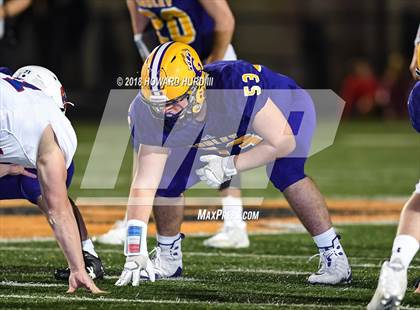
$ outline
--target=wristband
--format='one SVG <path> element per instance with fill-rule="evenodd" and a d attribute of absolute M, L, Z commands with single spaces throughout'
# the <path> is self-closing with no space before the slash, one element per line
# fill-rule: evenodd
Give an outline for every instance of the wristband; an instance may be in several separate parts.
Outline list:
<path fill-rule="evenodd" d="M 125 242 L 124 247 L 124 254 L 127 256 L 136 256 L 144 254 L 147 254 L 147 224 L 139 220 L 129 220 L 127 223 L 127 233 Z"/>
<path fill-rule="evenodd" d="M 138 33 L 134 35 L 134 41 L 136 42 L 142 40 L 142 34 L 140 33 Z"/>

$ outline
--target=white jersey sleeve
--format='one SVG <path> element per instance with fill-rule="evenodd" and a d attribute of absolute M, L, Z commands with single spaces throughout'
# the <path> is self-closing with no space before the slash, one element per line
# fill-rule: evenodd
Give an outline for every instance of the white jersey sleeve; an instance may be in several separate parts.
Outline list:
<path fill-rule="evenodd" d="M 414 43 L 416 45 L 420 43 L 420 23 L 418 29 Z"/>
<path fill-rule="evenodd" d="M 414 193 L 419 194 L 420 194 L 420 179 L 419 181 L 415 187 L 415 189 Z"/>
<path fill-rule="evenodd" d="M 69 167 L 73 159 L 77 146 L 77 138 L 71 123 L 53 102 L 51 98 L 47 96 L 38 90 L 29 88 L 16 83 L 8 76 L 0 73 L 0 162 L 5 163 L 13 163 L 22 165 L 29 168 L 36 168 L 37 157 L 40 140 L 45 129 L 50 125 L 54 132 L 59 146 L 63 153 L 67 168 Z"/>

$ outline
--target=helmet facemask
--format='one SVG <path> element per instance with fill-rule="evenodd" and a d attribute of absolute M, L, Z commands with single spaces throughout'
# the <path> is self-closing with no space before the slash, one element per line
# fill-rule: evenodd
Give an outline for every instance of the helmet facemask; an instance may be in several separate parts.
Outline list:
<path fill-rule="evenodd" d="M 186 120 L 190 120 L 200 112 L 204 103 L 204 98 L 200 100 L 198 97 L 205 97 L 201 94 L 199 96 L 199 92 L 202 93 L 203 91 L 201 86 L 192 85 L 188 91 L 183 95 L 177 98 L 168 101 L 166 96 L 162 95 L 152 95 L 149 100 L 143 96 L 141 96 L 144 103 L 148 106 L 151 113 L 154 118 L 162 120 L 173 121 Z M 169 108 L 173 106 L 180 108 L 180 111 L 176 113 L 171 113 Z M 184 106 L 180 104 L 185 99 L 187 100 L 187 104 Z"/>

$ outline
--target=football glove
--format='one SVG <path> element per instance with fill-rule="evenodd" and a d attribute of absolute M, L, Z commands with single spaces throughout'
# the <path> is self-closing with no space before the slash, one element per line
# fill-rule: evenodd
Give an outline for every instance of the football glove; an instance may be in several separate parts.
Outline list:
<path fill-rule="evenodd" d="M 234 155 L 227 157 L 222 157 L 215 155 L 206 155 L 200 157 L 200 161 L 207 163 L 208 164 L 203 167 L 195 171 L 200 178 L 200 180 L 205 181 L 209 186 L 214 187 L 218 187 L 223 183 L 231 179 L 237 172 L 234 162 Z"/>
<path fill-rule="evenodd" d="M 142 39 L 142 34 L 135 34 L 134 37 L 134 41 L 138 50 L 139 53 L 143 61 L 145 61 L 147 57 L 148 57 L 150 53 L 147 47 Z"/>
<path fill-rule="evenodd" d="M 117 286 L 124 286 L 132 282 L 132 286 L 138 286 L 141 277 L 140 273 L 143 269 L 146 272 L 150 281 L 155 282 L 155 274 L 153 264 L 147 255 L 140 255 L 136 256 L 128 256 L 125 263 L 124 268 L 118 280 L 115 284 Z"/>

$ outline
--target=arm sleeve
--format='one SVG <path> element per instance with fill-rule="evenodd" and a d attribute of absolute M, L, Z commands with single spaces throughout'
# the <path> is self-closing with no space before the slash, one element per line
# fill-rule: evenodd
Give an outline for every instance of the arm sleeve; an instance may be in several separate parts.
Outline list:
<path fill-rule="evenodd" d="M 416 36 L 414 43 L 416 45 L 420 43 L 420 23 L 419 26 Z"/>

